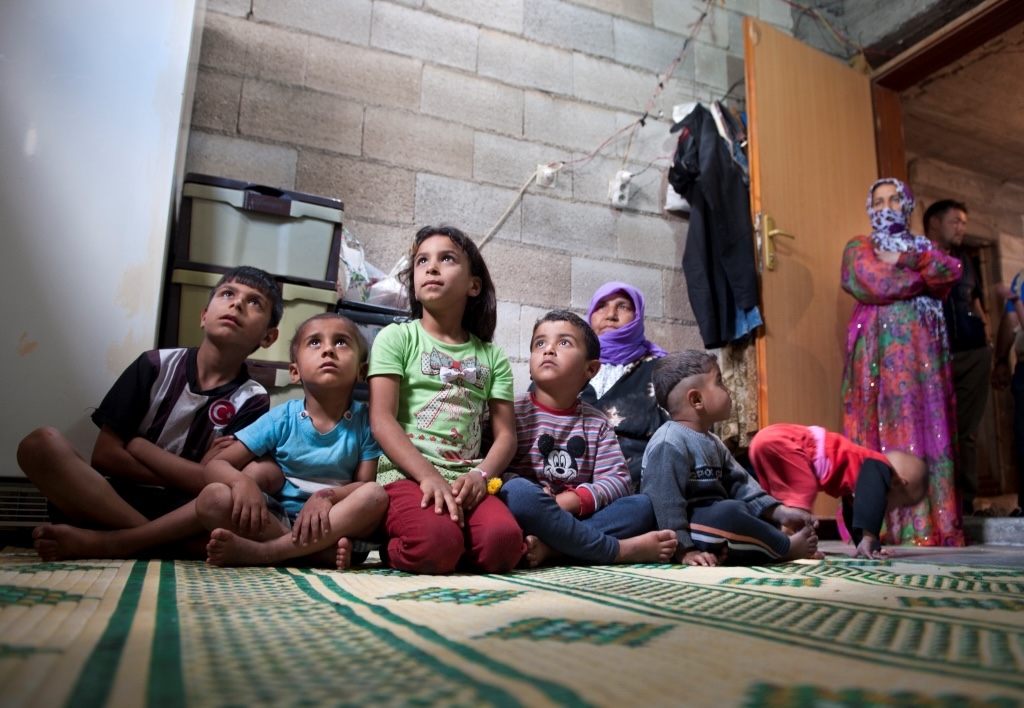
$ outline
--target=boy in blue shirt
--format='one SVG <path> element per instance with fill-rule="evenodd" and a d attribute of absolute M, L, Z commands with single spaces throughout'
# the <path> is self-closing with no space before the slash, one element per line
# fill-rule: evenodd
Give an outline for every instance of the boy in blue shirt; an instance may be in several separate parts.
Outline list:
<path fill-rule="evenodd" d="M 40 427 L 20 442 L 16 458 L 27 477 L 39 488 L 55 510 L 72 523 L 111 529 L 133 529 L 185 505 L 203 488 L 202 466 L 233 440 L 231 436 L 269 410 L 269 398 L 263 386 L 250 379 L 244 361 L 257 348 L 271 346 L 277 338 L 283 303 L 279 287 L 268 273 L 245 265 L 227 272 L 215 286 L 199 320 L 205 336 L 198 348 L 145 351 L 119 378 L 91 417 L 100 430 L 89 464 L 57 429 Z M 45 524 L 32 531 L 37 551 L 46 560 L 80 557 L 124 557 L 127 551 L 110 545 L 106 535 L 75 526 Z"/>
<path fill-rule="evenodd" d="M 370 433 L 367 404 L 352 399 L 353 386 L 366 375 L 368 344 L 353 322 L 339 314 L 327 313 L 310 318 L 298 328 L 289 348 L 291 381 L 302 385 L 304 397 L 277 406 L 251 426 L 237 433 L 235 442 L 207 465 L 204 475 L 208 484 L 197 498 L 196 513 L 203 526 L 213 532 L 207 548 L 208 562 L 217 565 L 274 565 L 303 556 L 313 564 L 345 570 L 352 564 L 353 539 L 368 539 L 382 523 L 388 504 L 387 494 L 375 481 L 380 448 Z M 266 495 L 257 480 L 277 477 L 272 494 Z M 354 562 L 365 559 L 363 551 Z"/>

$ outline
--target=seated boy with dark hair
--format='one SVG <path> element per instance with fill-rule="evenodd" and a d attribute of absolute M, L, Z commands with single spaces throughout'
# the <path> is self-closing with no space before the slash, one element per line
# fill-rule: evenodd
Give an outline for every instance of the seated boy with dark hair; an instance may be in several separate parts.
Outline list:
<path fill-rule="evenodd" d="M 675 560 L 690 565 L 718 565 L 724 561 L 745 565 L 813 557 L 817 550 L 816 522 L 809 512 L 784 505 L 771 496 L 737 463 L 719 438 L 710 431 L 712 424 L 729 418 L 732 398 L 724 384 L 715 355 L 703 351 L 692 350 L 674 353 L 659 359 L 652 376 L 657 403 L 668 411 L 670 418 L 653 436 L 644 454 L 641 491 L 651 497 L 659 527 L 673 529 L 679 541 Z M 793 531 L 791 536 L 779 528 L 779 524 Z"/>
<path fill-rule="evenodd" d="M 527 535 L 526 562 L 532 567 L 561 554 L 579 562 L 603 564 L 620 563 L 669 562 L 677 544 L 673 531 L 657 531 L 650 498 L 642 495 L 630 495 L 630 475 L 613 429 L 604 414 L 577 397 L 600 367 L 600 344 L 592 329 L 580 317 L 568 311 L 553 311 L 536 322 L 531 343 L 530 372 L 535 391 L 519 396 L 515 402 L 518 447 L 498 493 Z"/>
<path fill-rule="evenodd" d="M 130 529 L 185 505 L 203 489 L 203 465 L 233 441 L 232 434 L 253 422 L 269 409 L 269 396 L 262 386 L 250 378 L 244 362 L 251 353 L 276 341 L 284 304 L 279 287 L 268 273 L 245 265 L 227 272 L 214 288 L 199 320 L 205 336 L 199 347 L 146 351 L 122 373 L 91 417 L 100 430 L 89 464 L 56 428 L 38 428 L 23 439 L 16 452 L 19 465 L 59 514 L 74 523 L 110 529 Z M 45 524 L 33 530 L 36 549 L 44 559 L 76 557 L 117 557 L 116 549 L 95 547 L 89 543 L 101 538 L 73 526 Z"/>
<path fill-rule="evenodd" d="M 774 424 L 759 431 L 752 440 L 749 455 L 756 474 L 765 491 L 790 506 L 810 511 L 817 493 L 822 492 L 842 499 L 844 520 L 856 547 L 852 557 L 880 558 L 893 554 L 882 550 L 879 538 L 885 513 L 896 508 L 914 506 L 926 498 L 928 487 L 927 470 L 923 459 L 902 451 L 876 452 L 856 444 L 844 437 L 817 426 Z"/>

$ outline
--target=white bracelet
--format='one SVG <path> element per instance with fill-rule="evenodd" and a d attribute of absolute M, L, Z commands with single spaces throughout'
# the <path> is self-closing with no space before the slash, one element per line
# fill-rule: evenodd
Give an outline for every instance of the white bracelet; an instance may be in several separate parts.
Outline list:
<path fill-rule="evenodd" d="M 485 481 L 488 477 L 488 476 L 487 472 L 482 469 L 478 467 L 475 467 L 469 471 L 474 471 L 478 472 L 482 477 Z"/>

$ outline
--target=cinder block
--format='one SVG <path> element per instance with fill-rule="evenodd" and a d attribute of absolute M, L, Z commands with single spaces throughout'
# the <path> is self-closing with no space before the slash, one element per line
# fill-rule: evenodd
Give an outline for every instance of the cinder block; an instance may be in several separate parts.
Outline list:
<path fill-rule="evenodd" d="M 580 5 L 609 14 L 628 18 L 635 21 L 649 25 L 653 23 L 653 0 L 575 0 L 575 4 Z"/>
<path fill-rule="evenodd" d="M 550 303 L 567 303 L 569 299 L 570 283 L 570 256 L 554 251 L 547 251 L 504 240 L 493 239 L 483 246 L 482 252 L 495 285 L 498 298 L 517 301 L 523 304 L 549 308 Z"/>
<path fill-rule="evenodd" d="M 370 21 L 373 4 L 371 0 L 253 0 L 252 15 L 255 20 L 296 28 L 313 34 L 330 37 L 354 44 L 366 46 L 369 42 L 370 34 Z"/>
<path fill-rule="evenodd" d="M 695 51 L 696 68 L 695 77 L 696 82 L 709 88 L 717 98 L 723 96 L 728 88 L 728 80 L 727 55 L 724 49 L 697 42 L 693 47 Z"/>
<path fill-rule="evenodd" d="M 207 20 L 213 13 L 220 13 L 245 18 L 249 13 L 251 4 L 250 0 L 209 0 L 207 4 Z"/>
<path fill-rule="evenodd" d="M 194 129 L 190 132 L 185 167 L 186 171 L 193 172 L 288 189 L 295 189 L 297 151 L 291 147 L 254 142 L 235 137 L 208 134 Z"/>
<path fill-rule="evenodd" d="M 416 114 L 381 108 L 367 108 L 363 141 L 363 157 L 377 160 L 414 169 L 420 169 L 455 177 L 469 178 L 472 174 L 473 130 L 440 120 Z"/>
<path fill-rule="evenodd" d="M 517 302 L 498 301 L 497 306 L 497 323 L 494 338 L 494 343 L 505 351 L 506 356 L 519 358 L 520 354 L 520 306 Z"/>
<path fill-rule="evenodd" d="M 515 34 L 521 34 L 523 30 L 523 0 L 505 0 L 499 3 L 483 3 L 476 0 L 428 0 L 426 4 L 427 9 L 468 22 L 498 29 Z"/>
<path fill-rule="evenodd" d="M 478 132 L 475 137 L 473 178 L 477 181 L 519 189 L 536 170 L 537 165 L 568 161 L 572 154 L 559 149 L 507 137 Z M 534 185 L 529 188 L 528 192 L 570 198 L 573 190 L 573 168 L 565 168 L 557 173 L 554 187 L 544 188 Z"/>
<path fill-rule="evenodd" d="M 531 353 L 533 328 L 536 322 L 544 315 L 553 310 L 566 308 L 564 304 L 559 303 L 544 307 L 526 306 L 522 306 L 520 310 L 520 337 L 518 343 L 518 355 L 528 363 Z"/>
<path fill-rule="evenodd" d="M 676 352 L 686 350 L 704 350 L 703 342 L 697 325 L 666 322 L 648 317 L 645 321 L 645 335 L 647 339 L 659 345 L 668 352 Z"/>
<path fill-rule="evenodd" d="M 663 271 L 659 268 L 650 268 L 625 264 L 613 261 L 601 261 L 575 256 L 572 260 L 572 281 L 571 304 L 572 308 L 586 309 L 595 291 L 606 282 L 613 281 L 626 282 L 642 291 L 645 298 L 647 316 L 658 318 L 663 316 Z"/>
<path fill-rule="evenodd" d="M 635 109 L 640 114 L 660 80 L 655 73 L 626 67 L 616 63 L 578 53 L 573 56 L 573 95 L 590 103 L 628 110 Z"/>
<path fill-rule="evenodd" d="M 242 78 L 206 69 L 201 69 L 197 72 L 192 111 L 192 126 L 233 134 L 237 131 L 242 90 Z"/>
<path fill-rule="evenodd" d="M 690 36 L 694 26 L 704 11 L 707 4 L 704 0 L 653 0 L 654 27 L 680 35 L 685 38 Z M 717 3 L 713 3 L 695 38 L 720 47 L 726 47 L 728 42 L 728 23 L 726 14 Z"/>
<path fill-rule="evenodd" d="M 677 268 L 681 268 L 687 223 L 677 218 L 624 212 L 615 225 L 615 233 L 618 248 L 617 257 L 624 261 L 633 261 Z"/>
<path fill-rule="evenodd" d="M 583 253 L 596 256 L 614 256 L 616 247 L 613 231 L 613 219 L 609 217 L 609 208 L 590 204 L 568 202 L 560 199 L 528 194 L 523 198 L 523 243 L 564 250 L 570 253 Z"/>
<path fill-rule="evenodd" d="M 510 356 L 510 361 L 513 373 L 514 381 L 514 394 L 518 396 L 527 392 L 531 381 L 529 375 L 529 366 L 528 362 L 513 360 Z"/>
<path fill-rule="evenodd" d="M 624 155 L 627 143 L 629 148 L 628 159 L 643 166 L 652 165 L 651 170 L 665 170 L 671 162 L 667 158 L 673 156 L 678 140 L 678 134 L 671 133 L 672 122 L 671 111 L 673 105 L 695 100 L 692 94 L 685 96 L 666 96 L 664 100 L 659 102 L 658 110 L 664 105 L 665 116 L 660 117 L 655 113 L 646 118 L 643 125 L 639 126 L 633 134 L 631 142 L 628 138 L 628 133 L 623 133 L 623 138 L 616 142 L 616 151 L 618 158 Z M 617 117 L 617 128 L 624 128 L 636 122 L 641 115 L 637 113 L 620 113 Z"/>
<path fill-rule="evenodd" d="M 763 20 L 792 35 L 793 23 L 793 14 L 794 10 L 792 6 L 783 0 L 759 0 L 758 16 Z"/>
<path fill-rule="evenodd" d="M 665 300 L 666 306 L 664 317 L 688 323 L 696 324 L 696 318 L 690 303 L 686 282 L 686 277 L 678 265 L 674 270 L 667 273 L 665 280 Z"/>
<path fill-rule="evenodd" d="M 744 51 L 744 22 L 746 15 L 735 12 L 727 12 L 729 38 L 728 49 L 731 54 L 743 56 Z M 751 14 L 756 18 L 756 12 Z"/>
<path fill-rule="evenodd" d="M 493 187 L 469 181 L 458 180 L 421 173 L 416 178 L 415 222 L 420 225 L 445 223 L 456 226 L 478 241 L 488 233 L 516 196 L 516 190 Z M 519 241 L 521 229 L 521 207 L 518 203 L 494 235 L 495 239 Z"/>
<path fill-rule="evenodd" d="M 360 137 L 363 131 L 363 107 L 332 95 L 247 79 L 243 84 L 239 128 L 239 132 L 245 135 L 262 137 L 302 146 L 314 147 L 345 154 L 360 154 Z"/>
<path fill-rule="evenodd" d="M 573 92 L 573 74 L 572 53 L 556 47 L 542 45 L 538 43 L 490 30 L 483 30 L 479 38 L 479 58 L 477 70 L 480 75 L 497 79 L 508 84 L 568 95 Z"/>
<path fill-rule="evenodd" d="M 210 15 L 205 24 L 200 59 L 200 64 L 247 77 L 298 85 L 302 83 L 305 73 L 307 35 L 289 29 L 216 15 Z"/>
<path fill-rule="evenodd" d="M 728 9 L 735 13 L 742 15 L 756 17 L 758 16 L 759 0 L 731 0 L 728 4 Z"/>
<path fill-rule="evenodd" d="M 512 88 L 493 81 L 450 70 L 427 65 L 423 68 L 421 108 L 422 113 L 493 132 L 521 136 L 523 116 L 523 90 Z"/>
<path fill-rule="evenodd" d="M 472 71 L 476 70 L 478 28 L 468 24 L 447 19 L 425 12 L 387 3 L 375 3 L 373 12 L 371 46 L 445 65 Z"/>
<path fill-rule="evenodd" d="M 311 36 L 309 43 L 305 85 L 316 90 L 337 94 L 371 105 L 378 105 L 417 110 L 420 102 L 422 64 L 421 60 L 398 56 L 393 53 L 350 45 Z"/>
<path fill-rule="evenodd" d="M 665 72 L 683 49 L 686 40 L 685 36 L 629 21 L 617 17 L 614 22 L 615 50 L 615 60 L 623 64 L 643 68 L 660 75 Z M 656 80 L 651 84 L 650 89 L 654 88 Z"/>
<path fill-rule="evenodd" d="M 525 0 L 523 36 L 550 45 L 564 47 L 599 56 L 611 57 L 614 52 L 614 40 L 612 26 L 612 17 L 606 14 L 558 0 Z"/>
<path fill-rule="evenodd" d="M 398 222 L 408 219 L 414 209 L 415 177 L 413 172 L 400 168 L 304 149 L 299 155 L 296 176 L 296 188 L 304 192 L 324 195 L 341 199 L 344 203 L 346 216 L 383 221 Z"/>
<path fill-rule="evenodd" d="M 527 139 L 571 149 L 579 149 L 588 155 L 616 132 L 616 116 L 614 112 L 574 102 L 557 99 L 544 94 L 528 91 L 525 96 L 524 134 Z"/>

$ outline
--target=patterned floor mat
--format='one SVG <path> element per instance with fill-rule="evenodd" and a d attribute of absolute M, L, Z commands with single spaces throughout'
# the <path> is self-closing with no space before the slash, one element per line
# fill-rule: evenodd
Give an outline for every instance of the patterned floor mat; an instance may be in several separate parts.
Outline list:
<path fill-rule="evenodd" d="M 21 706 L 406 705 L 428 706 L 549 705 L 823 705 L 1018 705 L 1024 702 L 1024 573 L 1019 569 L 938 565 L 909 561 L 854 561 L 844 556 L 763 568 L 692 568 L 673 566 L 563 567 L 494 576 L 413 576 L 376 567 L 345 573 L 300 569 L 217 569 L 200 562 L 128 561 L 41 562 L 28 550 L 7 548 L 0 556 L 0 704 Z"/>

